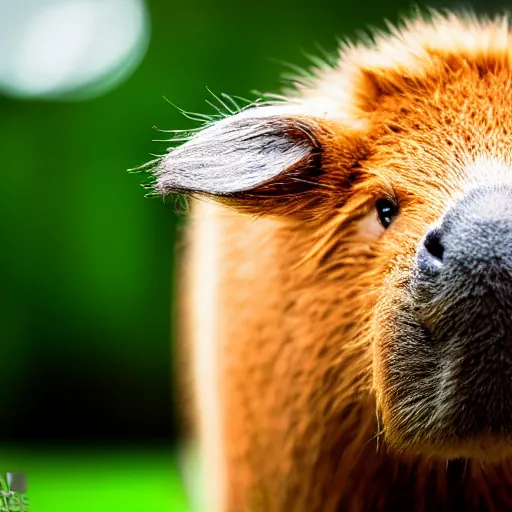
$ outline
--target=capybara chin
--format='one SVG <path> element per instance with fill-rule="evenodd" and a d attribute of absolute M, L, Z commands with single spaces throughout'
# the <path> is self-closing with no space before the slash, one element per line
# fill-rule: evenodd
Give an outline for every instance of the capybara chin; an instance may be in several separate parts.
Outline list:
<path fill-rule="evenodd" d="M 315 78 L 298 80 L 282 97 L 243 108 L 200 129 L 154 164 L 155 191 L 163 195 L 176 192 L 192 195 L 186 251 L 182 258 L 181 352 L 187 356 L 193 386 L 197 432 L 205 470 L 208 512 L 512 511 L 512 33 L 506 16 L 486 20 L 464 15 L 433 13 L 418 17 L 360 43 L 341 47 L 336 63 L 315 69 Z"/>

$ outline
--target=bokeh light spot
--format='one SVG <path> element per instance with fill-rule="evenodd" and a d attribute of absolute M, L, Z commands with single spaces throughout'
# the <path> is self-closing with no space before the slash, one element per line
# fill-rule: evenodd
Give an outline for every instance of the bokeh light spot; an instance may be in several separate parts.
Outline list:
<path fill-rule="evenodd" d="M 144 55 L 149 41 L 149 21 L 144 0 L 26 0 L 22 3 L 17 0 L 3 1 L 0 6 L 0 46 L 5 49 L 0 55 L 0 89 L 11 95 L 21 97 L 65 99 L 85 99 L 106 92 L 123 81 L 134 71 Z"/>

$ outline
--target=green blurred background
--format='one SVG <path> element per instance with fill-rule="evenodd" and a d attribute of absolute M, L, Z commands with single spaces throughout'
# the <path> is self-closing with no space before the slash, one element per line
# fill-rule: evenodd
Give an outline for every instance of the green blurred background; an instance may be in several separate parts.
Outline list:
<path fill-rule="evenodd" d="M 174 461 L 177 432 L 171 373 L 171 294 L 175 240 L 182 220 L 171 202 L 146 198 L 140 184 L 144 177 L 126 172 L 165 151 L 166 143 L 152 141 L 167 137 L 153 128 L 194 128 L 166 99 L 189 111 L 211 113 L 208 90 L 255 98 L 250 91 L 279 92 L 286 62 L 308 67 L 307 53 L 320 54 L 318 47 L 334 52 L 337 37 L 351 36 L 368 26 L 384 27 L 384 17 L 393 21 L 411 10 L 410 0 L 345 2 L 341 1 L 260 1 L 256 3 L 144 0 L 0 0 L 0 209 L 2 249 L 0 253 L 0 340 L 2 344 L 0 380 L 0 472 L 22 470 L 27 471 L 32 511 L 41 512 L 124 510 L 185 512 L 187 508 Z M 489 1 L 475 6 L 488 9 Z"/>

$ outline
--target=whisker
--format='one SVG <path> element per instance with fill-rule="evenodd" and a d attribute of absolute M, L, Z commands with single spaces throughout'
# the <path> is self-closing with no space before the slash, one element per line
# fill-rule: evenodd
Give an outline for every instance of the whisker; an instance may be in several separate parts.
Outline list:
<path fill-rule="evenodd" d="M 209 93 L 228 111 L 231 115 L 235 113 L 229 107 L 223 100 L 214 93 L 207 87 L 206 87 Z M 211 104 L 210 102 L 207 103 Z"/>

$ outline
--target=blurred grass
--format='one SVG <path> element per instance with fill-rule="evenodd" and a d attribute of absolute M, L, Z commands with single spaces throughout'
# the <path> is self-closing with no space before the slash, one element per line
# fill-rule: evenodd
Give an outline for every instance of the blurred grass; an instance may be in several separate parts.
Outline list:
<path fill-rule="evenodd" d="M 26 495 L 30 501 L 30 512 L 190 512 L 187 504 L 175 463 L 173 450 L 166 448 L 156 447 L 110 448 L 106 446 L 84 447 L 53 447 L 43 448 L 0 448 L 0 471 L 4 473 L 8 471 L 25 471 L 28 479 L 28 491 Z"/>

